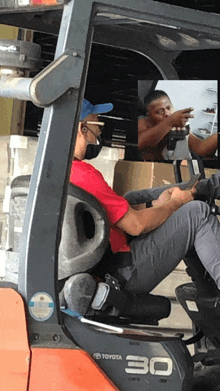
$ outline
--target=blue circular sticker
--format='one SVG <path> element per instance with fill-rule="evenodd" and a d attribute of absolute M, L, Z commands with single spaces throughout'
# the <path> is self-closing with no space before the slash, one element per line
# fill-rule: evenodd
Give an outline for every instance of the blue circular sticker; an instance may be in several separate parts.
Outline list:
<path fill-rule="evenodd" d="M 54 309 L 54 302 L 52 298 L 48 293 L 43 292 L 39 292 L 32 296 L 32 297 L 29 301 L 29 310 L 30 314 L 35 320 L 40 321 L 45 321 L 49 319 L 53 313 Z"/>

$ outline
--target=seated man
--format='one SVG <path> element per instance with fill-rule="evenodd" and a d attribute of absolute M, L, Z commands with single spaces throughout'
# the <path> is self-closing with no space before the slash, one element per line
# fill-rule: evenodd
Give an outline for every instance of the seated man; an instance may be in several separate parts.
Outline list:
<path fill-rule="evenodd" d="M 138 147 L 141 160 L 145 160 L 162 161 L 167 158 L 165 152 L 169 132 L 174 128 L 180 131 L 186 124 L 189 118 L 193 118 L 192 112 L 194 108 L 188 108 L 174 112 L 172 104 L 169 97 L 164 91 L 158 90 L 154 90 L 151 94 L 147 95 L 144 102 L 147 113 L 147 116 L 138 120 Z M 214 154 L 217 148 L 217 134 L 212 135 L 206 139 L 202 140 L 192 134 L 189 134 L 186 146 L 186 148 L 200 156 L 208 158 Z M 190 158 L 190 153 L 188 157 L 180 156 L 179 159 Z"/>
<path fill-rule="evenodd" d="M 94 157 L 100 149 L 100 143 L 96 144 L 101 132 L 98 114 L 109 111 L 113 108 L 110 104 L 94 106 L 84 99 L 80 121 L 78 127 L 74 156 L 71 170 L 70 181 L 95 196 L 105 209 L 111 230 L 110 237 L 110 242 L 113 253 L 126 253 L 130 255 L 130 263 L 119 271 L 124 282 L 124 289 L 135 294 L 149 292 L 169 274 L 173 271 L 189 250 L 194 246 L 199 258 L 220 290 L 220 225 L 217 218 L 210 214 L 210 208 L 204 201 L 194 200 L 194 196 L 211 196 L 215 198 L 220 196 L 220 177 L 216 174 L 212 178 L 201 180 L 198 185 L 190 190 L 182 190 L 177 186 L 156 188 L 134 192 L 129 192 L 126 197 L 118 196 L 108 185 L 99 171 L 83 160 Z M 153 202 L 151 207 L 138 210 L 133 209 L 132 205 L 144 202 Z M 127 234 L 132 235 L 132 240 L 128 243 Z"/>

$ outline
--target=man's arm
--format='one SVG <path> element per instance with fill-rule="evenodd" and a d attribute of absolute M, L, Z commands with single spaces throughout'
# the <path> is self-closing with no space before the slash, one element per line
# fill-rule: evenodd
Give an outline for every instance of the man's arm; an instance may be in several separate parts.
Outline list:
<path fill-rule="evenodd" d="M 218 144 L 218 136 L 217 134 L 211 135 L 211 136 L 207 138 L 202 140 L 192 134 L 190 134 L 189 137 L 189 146 L 190 150 L 203 157 L 207 157 L 214 154 L 217 148 Z"/>
<path fill-rule="evenodd" d="M 189 108 L 177 111 L 156 125 L 152 127 L 150 127 L 146 118 L 142 118 L 138 120 L 138 149 L 140 150 L 144 148 L 149 146 L 154 147 L 168 134 L 173 127 L 182 127 L 187 123 L 188 119 L 194 117 L 190 113 L 194 108 Z"/>
<path fill-rule="evenodd" d="M 160 123 L 150 128 L 147 122 L 146 118 L 142 118 L 138 120 L 138 149 L 140 150 L 148 146 L 153 147 L 157 145 L 170 131 L 172 127 L 167 117 L 165 120 Z"/>
<path fill-rule="evenodd" d="M 164 191 L 159 198 L 157 205 L 150 208 L 139 210 L 135 210 L 130 207 L 128 211 L 121 220 L 119 220 L 116 224 L 120 229 L 133 236 L 137 236 L 143 233 L 149 232 L 157 228 L 161 225 L 178 209 L 184 204 L 194 199 L 193 194 L 195 193 L 195 189 L 187 190 L 183 191 L 176 187 Z"/>

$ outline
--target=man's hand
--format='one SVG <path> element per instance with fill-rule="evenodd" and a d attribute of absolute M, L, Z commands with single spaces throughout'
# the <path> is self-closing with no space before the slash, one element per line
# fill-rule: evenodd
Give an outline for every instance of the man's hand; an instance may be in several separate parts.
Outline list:
<path fill-rule="evenodd" d="M 192 189 L 188 190 L 182 190 L 178 187 L 176 187 L 172 188 L 171 200 L 172 199 L 174 199 L 178 201 L 180 205 L 181 206 L 193 200 L 195 195 L 197 191 L 195 185 Z"/>
<path fill-rule="evenodd" d="M 195 109 L 191 108 L 187 108 L 187 109 L 180 110 L 175 112 L 171 115 L 168 118 L 169 124 L 170 122 L 171 127 L 176 127 L 177 130 L 181 130 L 182 126 L 183 128 L 187 122 L 189 118 L 192 118 L 195 117 L 191 114 L 190 113 Z"/>
<path fill-rule="evenodd" d="M 153 206 L 156 207 L 164 205 L 166 203 L 172 199 L 176 199 L 179 202 L 180 206 L 194 199 L 194 196 L 196 192 L 196 188 L 195 185 L 192 189 L 188 190 L 182 190 L 178 187 L 174 187 L 167 189 L 162 193 L 161 194 L 157 200 L 152 201 Z"/>
<path fill-rule="evenodd" d="M 157 200 L 152 201 L 152 205 L 155 207 L 156 206 L 160 206 L 167 202 L 171 199 L 172 192 L 174 188 L 170 188 L 168 189 L 167 189 L 162 192 Z"/>

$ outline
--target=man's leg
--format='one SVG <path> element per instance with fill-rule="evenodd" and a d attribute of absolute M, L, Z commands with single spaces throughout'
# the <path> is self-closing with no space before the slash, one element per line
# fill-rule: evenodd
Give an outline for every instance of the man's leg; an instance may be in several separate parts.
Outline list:
<path fill-rule="evenodd" d="M 130 205 L 140 204 L 145 203 L 149 203 L 157 199 L 164 190 L 171 187 L 176 187 L 182 184 L 172 184 L 159 187 L 149 189 L 145 189 L 136 191 L 131 191 L 127 192 L 124 196 L 128 201 Z M 219 172 L 206 179 L 202 179 L 197 186 L 197 191 L 196 198 L 201 198 L 205 200 L 209 198 L 213 199 L 220 199 L 220 172 Z"/>
<path fill-rule="evenodd" d="M 136 205 L 144 203 L 148 203 L 147 204 L 158 198 L 162 192 L 168 188 L 180 185 L 178 184 L 174 184 L 176 185 L 170 184 L 172 185 L 167 185 L 159 187 L 147 189 L 130 191 L 125 194 L 124 196 L 128 201 L 130 205 Z"/>
<path fill-rule="evenodd" d="M 191 201 L 183 206 L 170 216 L 164 224 L 150 233 L 141 235 L 131 241 L 132 257 L 134 263 L 129 275 L 128 269 L 125 276 L 127 280 L 126 289 L 136 292 L 149 292 L 168 275 L 172 272 L 190 249 L 194 246 L 199 257 L 204 266 L 215 281 L 219 289 L 220 287 L 220 225 L 216 217 L 210 214 L 208 205 L 200 201 Z"/>

